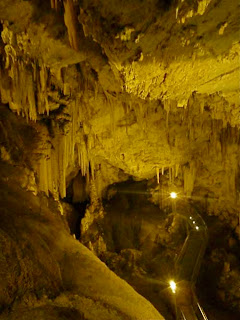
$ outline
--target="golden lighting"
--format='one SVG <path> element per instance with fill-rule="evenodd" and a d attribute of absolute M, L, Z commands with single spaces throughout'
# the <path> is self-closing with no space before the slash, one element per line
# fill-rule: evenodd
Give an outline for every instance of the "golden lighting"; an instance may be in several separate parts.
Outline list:
<path fill-rule="evenodd" d="M 170 287 L 173 293 L 177 292 L 176 291 L 176 283 L 172 280 L 169 282 L 170 286 Z"/>
<path fill-rule="evenodd" d="M 173 199 L 177 198 L 177 193 L 175 192 L 171 192 L 170 195 L 171 198 Z"/>

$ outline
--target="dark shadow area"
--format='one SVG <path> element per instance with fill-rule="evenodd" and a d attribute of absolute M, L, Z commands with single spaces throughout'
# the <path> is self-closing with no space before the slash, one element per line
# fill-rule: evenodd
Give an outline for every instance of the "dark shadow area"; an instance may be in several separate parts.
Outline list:
<path fill-rule="evenodd" d="M 228 279 L 234 279 L 234 271 L 232 275 L 229 266 L 234 269 L 239 268 L 238 240 L 233 235 L 230 227 L 226 226 L 218 217 L 210 216 L 206 213 L 207 205 L 190 200 L 179 201 L 176 206 L 178 214 L 173 214 L 168 210 L 162 210 L 157 206 L 150 202 L 150 183 L 146 181 L 135 181 L 131 180 L 110 186 L 108 190 L 108 199 L 104 203 L 106 214 L 103 220 L 98 222 L 102 232 L 102 236 L 108 250 L 99 257 L 116 273 L 130 283 L 135 290 L 148 299 L 160 312 L 167 319 L 175 319 L 175 309 L 169 289 L 169 280 L 174 279 L 175 273 L 175 262 L 180 253 L 187 234 L 188 227 L 185 215 L 188 211 L 193 217 L 198 216 L 200 220 L 196 219 L 198 226 L 201 219 L 207 224 L 209 235 L 207 247 L 196 283 L 196 292 L 201 305 L 206 313 L 209 320 L 222 319 L 238 320 L 239 316 L 236 311 L 229 309 L 229 300 L 224 305 L 219 296 L 223 292 Z M 221 317 L 221 312 L 225 317 Z"/>
<path fill-rule="evenodd" d="M 197 291 L 206 311 L 209 315 L 210 319 L 224 319 L 239 320 L 240 315 L 235 308 L 229 308 L 229 301 L 225 295 L 225 289 L 224 289 L 228 281 L 230 287 L 232 282 L 231 278 L 235 272 L 235 270 L 240 268 L 239 251 L 239 242 L 236 237 L 232 232 L 231 228 L 226 225 L 216 217 L 212 216 L 212 217 L 205 215 L 205 220 L 208 226 L 209 236 L 208 245 L 201 269 L 200 275 L 197 284 Z M 231 287 L 227 289 L 231 292 Z"/>
<path fill-rule="evenodd" d="M 84 217 L 87 206 L 90 204 L 90 200 L 88 194 L 88 187 L 87 183 L 86 178 L 84 175 L 83 177 L 80 170 L 76 177 L 73 178 L 69 184 L 67 191 L 66 198 L 64 198 L 64 202 L 65 202 L 71 205 L 73 209 L 71 213 L 67 214 L 67 219 L 71 234 L 75 235 L 76 239 L 80 240 L 81 236 L 81 221 Z"/>
<path fill-rule="evenodd" d="M 158 0 L 157 4 L 157 8 L 162 10 L 167 11 L 171 8 L 172 4 L 173 4 L 177 1 L 173 0 Z"/>
<path fill-rule="evenodd" d="M 81 227 L 81 221 L 84 217 L 86 209 L 90 202 L 87 199 L 86 201 L 78 203 L 73 204 L 73 206 L 78 213 L 78 218 L 77 216 L 75 232 L 76 239 L 80 240 L 81 236 L 81 230 L 80 225 Z"/>
<path fill-rule="evenodd" d="M 102 236 L 107 247 L 107 252 L 101 254 L 101 258 L 108 266 L 112 270 L 127 281 L 135 290 L 148 299 L 165 318 L 169 320 L 173 320 L 175 316 L 174 309 L 169 298 L 169 280 L 173 277 L 174 271 L 174 259 L 179 245 L 185 237 L 185 228 L 184 223 L 172 216 L 168 216 L 168 212 L 162 210 L 157 206 L 150 202 L 151 193 L 150 190 L 150 182 L 146 180 L 140 181 L 128 180 L 128 181 L 112 185 L 108 190 L 108 200 L 104 200 L 104 206 L 106 213 L 103 219 L 99 223 L 103 232 Z M 175 238 L 170 231 L 174 223 L 176 226 Z"/>
<path fill-rule="evenodd" d="M 230 304 L 235 302 L 227 299 L 227 294 L 223 292 L 231 292 L 230 286 L 232 286 L 234 281 L 232 277 L 240 267 L 239 241 L 229 225 L 222 221 L 216 216 L 209 216 L 207 213 L 209 199 L 205 198 L 205 203 L 195 202 L 192 203 L 192 207 L 202 216 L 208 228 L 208 243 L 204 258 L 201 267 L 199 276 L 196 284 L 196 288 L 199 300 L 210 320 L 223 320 L 227 319 L 232 320 L 238 320 L 240 315 L 236 308 L 231 308 Z M 226 284 L 229 283 L 229 288 Z"/>

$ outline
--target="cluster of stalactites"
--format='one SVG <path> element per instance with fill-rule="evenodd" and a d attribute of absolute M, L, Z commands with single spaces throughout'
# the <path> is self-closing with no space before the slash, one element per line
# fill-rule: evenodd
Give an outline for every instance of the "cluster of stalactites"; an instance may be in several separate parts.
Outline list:
<path fill-rule="evenodd" d="M 0 70 L 0 87 L 1 99 L 3 103 L 9 103 L 10 108 L 14 111 L 23 116 L 28 120 L 37 121 L 37 114 L 49 114 L 49 108 L 47 84 L 49 71 L 45 65 L 40 66 L 36 63 L 29 63 L 27 66 L 21 59 L 17 59 L 8 63 L 5 70 Z"/>
<path fill-rule="evenodd" d="M 163 175 L 164 175 L 165 171 L 169 170 L 168 171 L 169 181 L 170 184 L 174 183 L 175 178 L 177 178 L 178 177 L 180 165 L 178 164 L 177 164 L 170 166 L 166 167 L 162 166 L 156 166 L 156 172 L 157 182 L 159 185 L 160 181 L 160 174 Z"/>
<path fill-rule="evenodd" d="M 90 179 L 95 180 L 95 164 L 94 157 L 92 150 L 95 144 L 94 135 L 88 134 L 88 136 L 84 134 L 84 130 L 82 126 L 82 115 L 80 111 L 81 110 L 80 101 L 77 99 L 71 106 L 71 120 L 64 132 L 61 128 L 61 130 L 57 127 L 54 128 L 54 136 L 51 140 L 51 145 L 46 149 L 39 162 L 38 174 L 39 178 L 39 189 L 47 194 L 51 193 L 57 199 L 59 194 L 62 199 L 66 196 L 66 189 L 67 187 L 66 182 L 67 174 L 74 168 L 78 167 L 81 171 L 82 176 L 86 176 L 87 183 Z"/>
<path fill-rule="evenodd" d="M 89 168 L 91 168 L 91 175 L 94 179 L 95 164 L 94 166 L 94 158 L 91 153 L 91 149 L 94 144 L 94 139 L 89 134 L 87 139 L 84 137 L 82 125 L 80 125 L 83 116 L 80 112 L 81 108 L 81 101 L 77 96 L 68 108 L 71 117 L 71 121 L 67 121 L 67 128 L 62 126 L 58 127 L 58 120 L 52 121 L 53 125 L 53 137 L 49 138 L 49 146 L 42 151 L 42 155 L 38 162 L 39 189 L 47 194 L 50 192 L 57 198 L 59 194 L 63 198 L 66 194 L 66 181 L 67 169 L 79 166 L 83 175 L 89 179 Z M 12 32 L 5 27 L 2 37 L 5 44 L 5 68 L 0 70 L 0 88 L 1 102 L 9 104 L 10 108 L 19 115 L 24 116 L 28 120 L 36 121 L 39 114 L 48 114 L 51 108 L 59 103 L 52 102 L 51 81 L 51 73 L 48 67 L 41 63 L 28 60 L 25 63 L 22 57 L 18 57 L 13 46 L 12 36 Z M 65 88 L 65 82 L 62 87 Z M 75 159 L 78 154 L 78 160 Z"/>

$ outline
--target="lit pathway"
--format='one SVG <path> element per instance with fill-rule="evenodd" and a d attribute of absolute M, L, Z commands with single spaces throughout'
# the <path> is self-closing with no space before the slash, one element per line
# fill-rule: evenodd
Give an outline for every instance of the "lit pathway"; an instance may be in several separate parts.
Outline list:
<path fill-rule="evenodd" d="M 208 236 L 207 235 L 207 228 L 205 223 L 199 214 L 195 213 L 190 215 L 184 215 L 184 217 L 187 221 L 188 229 L 189 229 L 187 238 L 185 240 L 184 244 L 176 262 L 176 284 L 177 282 L 176 294 L 177 319 L 190 320 L 207 320 L 207 318 L 197 299 L 195 292 L 195 285 L 204 253 L 206 248 Z"/>

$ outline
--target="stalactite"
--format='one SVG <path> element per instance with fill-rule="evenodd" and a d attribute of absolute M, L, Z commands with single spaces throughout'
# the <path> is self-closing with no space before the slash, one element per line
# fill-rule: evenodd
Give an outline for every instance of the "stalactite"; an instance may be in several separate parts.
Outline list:
<path fill-rule="evenodd" d="M 59 167 L 59 191 L 62 198 L 64 198 L 66 194 L 66 154 L 66 137 L 64 136 L 60 137 L 59 138 L 58 157 Z"/>
<path fill-rule="evenodd" d="M 59 5 L 59 1 L 61 0 L 50 0 L 52 10 L 53 9 L 58 10 Z"/>
<path fill-rule="evenodd" d="M 179 177 L 178 176 L 179 170 L 180 165 L 178 164 L 176 164 L 175 167 L 175 178 Z"/>
<path fill-rule="evenodd" d="M 50 156 L 51 162 L 51 168 L 50 168 L 52 172 L 52 179 L 51 188 L 52 194 L 56 197 L 54 198 L 58 198 L 59 194 L 59 164 L 57 156 L 58 156 L 57 152 L 52 147 Z"/>
<path fill-rule="evenodd" d="M 39 164 L 39 187 L 41 191 L 45 192 L 46 195 L 49 195 L 48 177 L 47 163 L 46 156 L 44 155 L 45 156 L 41 158 Z"/>
<path fill-rule="evenodd" d="M 75 163 L 75 145 L 78 153 L 78 162 L 82 172 L 89 181 L 89 152 L 94 144 L 94 138 L 89 139 L 89 147 L 87 147 L 83 137 L 83 132 L 81 133 L 82 128 L 83 114 L 80 109 L 81 101 L 81 94 L 76 97 L 75 102 L 68 106 L 71 113 L 71 120 L 65 128 L 60 127 L 58 120 L 53 127 L 54 134 L 51 138 L 51 145 L 47 146 L 38 162 L 37 170 L 39 182 L 39 189 L 47 194 L 51 193 L 57 200 L 59 194 L 63 199 L 66 195 L 66 171 L 68 167 L 74 167 Z M 0 70 L 0 90 L 2 102 L 9 103 L 11 109 L 30 120 L 37 121 L 37 114 L 49 114 L 48 93 L 47 83 L 49 83 L 49 70 L 44 64 L 38 65 L 37 62 L 31 61 L 24 62 L 22 59 L 13 59 L 10 57 L 7 66 L 8 69 Z M 92 156 L 91 161 L 91 174 L 94 179 L 94 159 Z M 9 86 L 3 86 L 4 79 L 8 79 Z"/>
<path fill-rule="evenodd" d="M 78 120 L 76 118 L 78 105 L 74 105 L 72 109 L 72 118 L 71 127 L 64 132 L 60 132 L 63 130 L 55 126 L 55 136 L 52 140 L 53 145 L 50 151 L 48 151 L 50 160 L 49 159 L 47 168 L 48 184 L 48 190 L 52 193 L 56 199 L 58 192 L 63 199 L 66 195 L 66 171 L 69 166 L 75 167 L 75 148 L 77 151 L 77 155 L 78 163 L 81 169 L 82 175 L 89 175 L 88 171 L 89 163 L 87 154 L 86 147 L 83 137 L 82 138 L 81 143 L 76 143 L 76 133 L 78 129 L 77 124 Z M 41 183 L 40 189 L 46 193 L 46 187 Z M 40 168 L 40 170 L 45 170 L 43 164 Z M 38 174 L 42 177 L 42 171 Z"/>
<path fill-rule="evenodd" d="M 93 180 L 95 180 L 95 166 L 94 161 L 92 158 L 90 162 L 91 171 L 91 175 Z"/>
<path fill-rule="evenodd" d="M 196 174 L 196 166 L 194 162 L 190 162 L 190 164 L 186 165 L 184 168 L 184 192 L 187 196 L 191 196 L 194 187 L 194 183 Z"/>
<path fill-rule="evenodd" d="M 172 173 L 171 177 L 172 175 L 172 183 L 174 183 L 175 177 L 175 165 L 173 165 L 171 169 Z"/>
<path fill-rule="evenodd" d="M 65 10 L 64 14 L 64 18 L 65 24 L 68 30 L 68 36 L 71 47 L 75 50 L 78 51 L 79 47 L 78 34 L 77 30 L 78 28 L 78 22 L 77 17 L 74 6 L 73 1 L 74 0 L 63 0 L 64 6 L 64 10 Z"/>
<path fill-rule="evenodd" d="M 106 104 L 109 106 L 110 110 L 109 115 L 110 113 L 110 120 L 111 130 L 114 136 L 115 134 L 115 104 L 116 102 L 110 94 L 106 91 L 104 91 L 105 98 L 106 100 Z"/>
<path fill-rule="evenodd" d="M 85 144 L 85 143 L 80 144 L 79 142 L 77 145 L 78 163 L 79 167 L 80 165 L 81 172 L 83 176 L 89 176 L 89 163 L 87 151 Z"/>
<path fill-rule="evenodd" d="M 49 107 L 48 100 L 47 87 L 48 73 L 46 67 L 43 65 L 42 65 L 39 70 L 39 74 L 38 93 L 38 110 L 39 114 L 43 114 L 46 112 L 48 116 L 49 114 Z"/>
<path fill-rule="evenodd" d="M 73 163 L 74 163 L 74 158 L 75 150 L 76 140 L 77 124 L 77 119 L 78 121 L 76 109 L 77 109 L 76 103 L 77 102 L 73 103 L 71 110 L 72 110 L 72 118 L 71 135 L 71 143 L 69 143 L 70 147 L 70 162 Z"/>
<path fill-rule="evenodd" d="M 159 167 L 156 167 L 156 170 L 157 182 L 159 185 Z"/>
<path fill-rule="evenodd" d="M 26 118 L 28 122 L 29 119 L 36 122 L 37 118 L 37 102 L 35 98 L 36 94 L 35 83 L 34 85 L 36 74 L 36 70 L 32 66 L 32 62 L 30 65 L 26 65 L 22 60 L 17 60 L 10 65 L 8 70 L 6 70 L 11 79 L 11 87 L 6 91 L 1 85 L 1 94 L 6 100 L 9 104 L 11 109 L 15 110 L 19 116 L 21 114 Z"/>
<path fill-rule="evenodd" d="M 27 98 L 29 106 L 28 116 L 30 120 L 36 121 L 37 119 L 36 103 L 35 98 L 35 93 L 33 81 L 32 74 L 28 74 L 27 93 L 28 91 Z"/>

